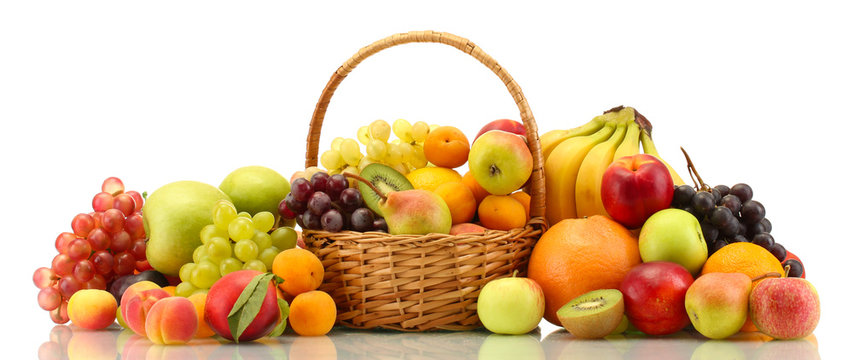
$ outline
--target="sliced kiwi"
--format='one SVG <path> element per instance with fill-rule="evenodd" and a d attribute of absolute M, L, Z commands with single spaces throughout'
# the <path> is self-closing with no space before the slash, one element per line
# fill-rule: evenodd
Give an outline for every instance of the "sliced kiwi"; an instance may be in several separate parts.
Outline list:
<path fill-rule="evenodd" d="M 373 163 L 368 165 L 361 171 L 360 176 L 371 182 L 376 187 L 385 195 L 391 192 L 396 191 L 410 190 L 414 188 L 405 176 L 388 166 L 378 163 Z M 382 199 L 370 187 L 363 183 L 359 182 L 359 190 L 362 195 L 365 204 L 376 213 L 383 216 L 378 206 L 378 202 Z"/>
<path fill-rule="evenodd" d="M 557 311 L 557 315 L 562 325 L 575 337 L 588 339 L 595 338 L 602 338 L 614 332 L 623 320 L 624 310 L 623 294 L 618 290 L 612 288 L 592 291 L 577 297 L 564 305 Z"/>

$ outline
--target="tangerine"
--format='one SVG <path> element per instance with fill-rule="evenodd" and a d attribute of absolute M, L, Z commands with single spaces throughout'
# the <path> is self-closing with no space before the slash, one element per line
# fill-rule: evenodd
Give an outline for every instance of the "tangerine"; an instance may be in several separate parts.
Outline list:
<path fill-rule="evenodd" d="M 425 140 L 423 146 L 426 159 L 430 162 L 440 167 L 453 168 L 463 165 L 467 162 L 470 148 L 468 140 L 462 131 L 457 128 L 450 126 L 441 126 L 430 131 Z"/>
<path fill-rule="evenodd" d="M 447 204 L 451 214 L 452 224 L 457 224 L 469 222 L 472 220 L 477 210 L 477 203 L 473 194 L 470 190 L 464 183 L 459 181 L 455 182 L 450 182 L 439 185 L 433 192 L 440 196 Z"/>

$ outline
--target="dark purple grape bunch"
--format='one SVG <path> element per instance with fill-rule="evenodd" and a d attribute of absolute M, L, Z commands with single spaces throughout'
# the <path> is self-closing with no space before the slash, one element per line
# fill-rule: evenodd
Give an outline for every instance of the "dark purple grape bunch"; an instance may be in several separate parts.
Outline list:
<path fill-rule="evenodd" d="M 357 189 L 349 187 L 349 183 L 345 176 L 341 174 L 329 175 L 324 172 L 316 172 L 309 180 L 300 177 L 291 182 L 291 191 L 282 201 L 279 205 L 279 214 L 286 219 L 295 219 L 296 223 L 303 229 L 336 232 L 344 230 L 367 231 L 388 231 L 383 218 L 377 218 L 370 209 L 366 208 L 361 194 Z"/>
<path fill-rule="evenodd" d="M 671 207 L 681 209 L 689 212 L 695 216 L 701 225 L 708 249 L 709 255 L 726 245 L 737 242 L 750 242 L 763 247 L 769 251 L 781 262 L 786 258 L 787 252 L 781 244 L 775 242 L 771 234 L 772 224 L 765 216 L 766 212 L 763 204 L 753 198 L 753 189 L 748 185 L 740 182 L 731 187 L 721 185 L 697 191 L 694 187 L 687 185 L 675 186 Z"/>

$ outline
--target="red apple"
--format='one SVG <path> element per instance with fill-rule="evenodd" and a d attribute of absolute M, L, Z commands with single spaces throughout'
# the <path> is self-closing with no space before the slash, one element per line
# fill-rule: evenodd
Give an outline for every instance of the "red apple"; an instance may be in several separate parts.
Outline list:
<path fill-rule="evenodd" d="M 604 206 L 609 215 L 616 221 L 628 228 L 639 228 L 653 214 L 658 211 L 669 208 L 673 195 L 673 180 L 666 166 L 654 156 L 645 154 L 638 154 L 631 156 L 625 156 L 614 161 L 606 170 L 602 178 L 601 197 Z"/>
<path fill-rule="evenodd" d="M 227 275 L 218 280 L 209 290 L 204 308 L 205 314 L 204 318 L 212 330 L 220 336 L 229 340 L 234 340 L 229 327 L 228 316 L 239 296 L 250 281 L 257 275 L 263 273 L 253 270 L 238 270 Z M 259 311 L 253 320 L 239 337 L 239 341 L 251 341 L 263 337 L 272 332 L 280 318 L 280 312 L 277 301 L 277 294 L 275 285 L 271 280 Z"/>
<path fill-rule="evenodd" d="M 486 132 L 492 130 L 501 130 L 513 133 L 520 135 L 526 139 L 526 129 L 522 123 L 513 120 L 505 119 L 500 119 L 491 122 L 482 127 L 475 137 L 474 142 L 480 136 Z"/>
<path fill-rule="evenodd" d="M 622 282 L 619 290 L 623 293 L 625 305 L 625 312 L 631 324 L 644 333 L 651 335 L 664 335 L 674 333 L 686 327 L 690 322 L 685 306 L 685 296 L 688 289 L 693 282 L 693 277 L 683 266 L 672 262 L 655 261 L 641 264 L 636 266 L 630 270 Z"/>
<path fill-rule="evenodd" d="M 817 325 L 820 317 L 820 305 L 816 288 L 808 281 L 801 278 L 771 278 L 763 280 L 757 284 L 750 294 L 749 299 L 749 310 L 751 319 L 759 330 L 763 333 L 777 339 L 795 339 L 807 336 L 813 332 Z"/>

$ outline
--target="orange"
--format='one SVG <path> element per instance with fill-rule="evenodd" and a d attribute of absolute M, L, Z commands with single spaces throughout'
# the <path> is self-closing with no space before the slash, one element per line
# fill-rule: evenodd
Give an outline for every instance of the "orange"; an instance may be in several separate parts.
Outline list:
<path fill-rule="evenodd" d="M 618 223 L 604 216 L 596 215 L 582 219 L 568 219 L 558 222 L 543 234 L 533 249 L 528 267 L 528 277 L 535 281 L 542 287 L 545 297 L 545 319 L 555 325 L 561 326 L 555 312 L 562 306 L 576 297 L 593 290 L 619 288 L 622 281 L 631 268 L 641 263 L 637 238 L 627 229 Z"/>
<path fill-rule="evenodd" d="M 529 221 L 530 215 L 530 203 L 531 197 L 526 192 L 522 191 L 518 191 L 513 193 L 509 195 L 518 201 L 524 206 L 525 210 L 528 219 Z"/>
<path fill-rule="evenodd" d="M 709 257 L 704 265 L 700 276 L 712 272 L 727 272 L 725 273 L 738 272 L 743 273 L 751 278 L 755 278 L 768 273 L 773 273 L 784 274 L 784 270 L 778 260 L 768 251 L 761 246 L 746 242 L 737 242 L 725 246 L 720 249 Z M 740 331 L 747 332 L 758 331 L 749 317 Z M 753 287 L 758 284 L 761 280 L 757 280 L 753 282 Z"/>
<path fill-rule="evenodd" d="M 451 212 L 452 224 L 456 224 L 470 222 L 473 218 L 477 210 L 477 203 L 472 192 L 464 183 L 459 181 L 455 182 L 450 182 L 439 185 L 433 192 L 440 196 L 446 203 Z"/>
<path fill-rule="evenodd" d="M 462 180 L 469 188 L 473 193 L 478 204 L 487 196 L 491 194 L 483 188 L 475 179 L 470 171 L 465 173 Z"/>
<path fill-rule="evenodd" d="M 508 195 L 488 195 L 480 204 L 478 208 L 478 216 L 480 221 L 483 226 L 490 229 L 507 230 L 522 227 L 526 224 L 527 218 L 524 207 L 519 201 Z"/>
<path fill-rule="evenodd" d="M 451 169 L 439 167 L 427 167 L 425 168 L 417 169 L 407 174 L 406 177 L 408 179 L 415 189 L 419 189 L 433 191 L 440 185 L 449 182 L 461 181 L 462 177 L 455 171 Z"/>
<path fill-rule="evenodd" d="M 316 289 L 321 285 L 324 275 L 324 268 L 320 260 L 311 252 L 307 250 L 299 248 L 291 248 L 281 252 L 273 259 L 272 269 L 272 273 L 284 280 L 279 286 L 284 292 L 293 296 Z"/>
<path fill-rule="evenodd" d="M 331 296 L 322 291 L 314 290 L 297 295 L 291 303 L 289 317 L 290 324 L 294 331 L 303 336 L 317 336 L 324 335 L 331 330 L 335 322 L 337 313 L 335 304 Z"/>
<path fill-rule="evenodd" d="M 198 328 L 194 338 L 205 338 L 213 336 L 215 334 L 208 324 L 204 319 L 205 309 L 205 305 L 207 297 L 207 293 L 197 293 L 188 297 L 188 300 L 190 300 L 194 306 L 197 315 L 198 321 Z"/>
<path fill-rule="evenodd" d="M 450 126 L 441 126 L 430 131 L 423 144 L 424 152 L 426 159 L 430 162 L 440 167 L 453 168 L 463 165 L 467 162 L 470 146 L 467 138 L 462 131 L 457 128 Z"/>

